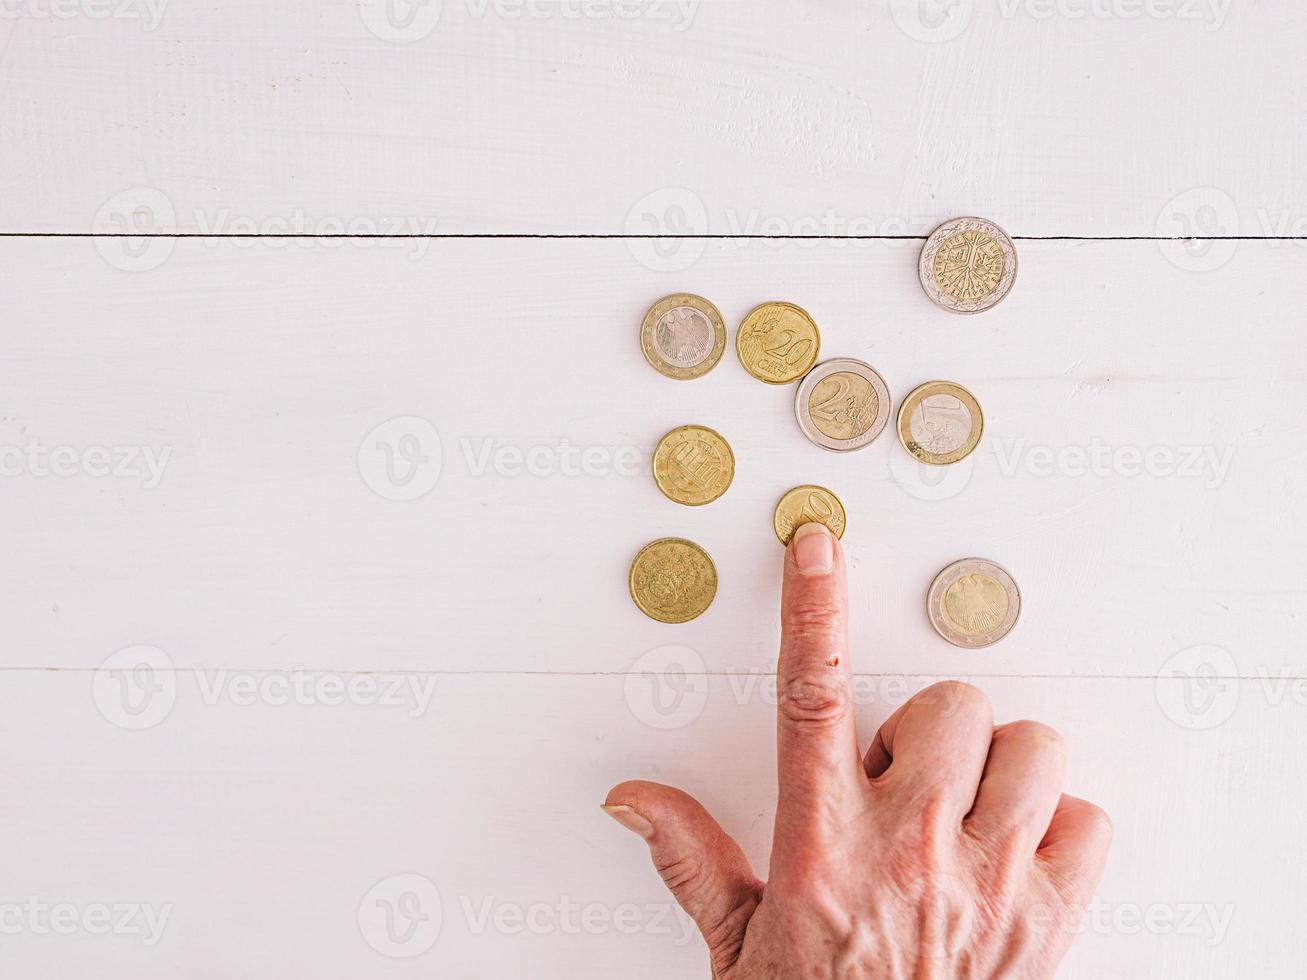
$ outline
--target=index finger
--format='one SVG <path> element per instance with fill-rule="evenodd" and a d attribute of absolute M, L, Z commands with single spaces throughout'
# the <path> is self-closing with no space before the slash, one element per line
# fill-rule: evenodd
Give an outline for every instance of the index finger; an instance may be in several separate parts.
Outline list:
<path fill-rule="evenodd" d="M 781 613 L 781 648 L 777 671 L 778 701 L 778 829 L 838 825 L 866 792 L 866 781 L 857 747 L 850 670 L 847 654 L 847 585 L 842 547 L 825 525 L 809 523 L 799 527 L 786 550 Z"/>

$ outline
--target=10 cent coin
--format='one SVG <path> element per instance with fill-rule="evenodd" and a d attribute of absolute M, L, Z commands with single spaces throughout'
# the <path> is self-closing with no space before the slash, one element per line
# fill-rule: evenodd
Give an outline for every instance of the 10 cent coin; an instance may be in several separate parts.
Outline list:
<path fill-rule="evenodd" d="M 923 463 L 945 465 L 963 459 L 975 449 L 983 435 L 984 419 L 979 403 L 968 390 L 952 382 L 932 381 L 917 387 L 901 402 L 897 420 L 900 441 L 910 454 Z"/>
<path fill-rule="evenodd" d="M 685 425 L 668 432 L 659 442 L 653 457 L 653 474 L 658 488 L 671 500 L 689 506 L 698 506 L 712 502 L 724 494 L 734 478 L 735 462 L 731 447 L 721 435 L 712 429 L 697 425 Z"/>
<path fill-rule="evenodd" d="M 846 527 L 846 513 L 842 503 L 830 490 L 814 485 L 804 485 L 791 489 L 782 496 L 774 512 L 773 525 L 776 535 L 783 545 L 787 546 L 796 528 L 803 524 L 813 522 L 825 524 L 837 538 L 842 538 Z"/>
<path fill-rule="evenodd" d="M 709 372 L 720 360 L 726 345 L 726 329 L 721 314 L 713 304 L 702 297 L 691 294 L 672 294 L 653 305 L 645 316 L 641 330 L 641 347 L 646 359 L 660 373 L 667 377 L 679 380 L 695 379 Z"/>
<path fill-rule="evenodd" d="M 999 565 L 985 559 L 969 558 L 952 563 L 940 572 L 929 589 L 927 600 L 927 612 L 933 627 L 948 642 L 961 648 L 976 649 L 991 645 L 1006 636 L 1017 623 L 1021 606 L 1021 594 L 1011 575 Z"/>
<path fill-rule="evenodd" d="M 796 389 L 795 411 L 799 427 L 814 444 L 833 451 L 846 452 L 862 448 L 876 439 L 885 428 L 890 414 L 890 395 L 883 378 L 868 364 L 852 358 L 840 358 L 826 361 L 814 368 Z"/>
<path fill-rule="evenodd" d="M 962 314 L 979 313 L 992 308 L 1005 298 L 1014 284 L 1018 268 L 1017 254 L 1012 240 L 997 224 L 978 217 L 962 217 L 943 223 L 929 237 L 919 257 L 919 277 L 924 291 L 935 304 L 950 312 Z"/>
<path fill-rule="evenodd" d="M 648 544 L 636 556 L 629 570 L 629 591 L 636 606 L 649 617 L 660 622 L 674 624 L 687 622 L 699 616 L 711 605 L 717 591 L 717 574 L 713 561 L 704 549 L 688 539 L 670 537 L 656 540 Z"/>
<path fill-rule="evenodd" d="M 820 334 L 813 318 L 800 307 L 784 302 L 768 302 L 757 307 L 747 314 L 737 333 L 737 353 L 744 368 L 757 379 L 772 384 L 786 384 L 804 376 L 815 365 L 820 347 Z"/>

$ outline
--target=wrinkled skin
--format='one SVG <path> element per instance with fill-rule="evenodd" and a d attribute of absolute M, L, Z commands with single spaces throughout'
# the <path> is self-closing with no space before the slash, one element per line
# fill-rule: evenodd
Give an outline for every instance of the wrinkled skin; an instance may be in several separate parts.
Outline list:
<path fill-rule="evenodd" d="M 695 799 L 674 788 L 647 782 L 626 782 L 611 790 L 604 810 L 647 841 L 658 873 L 703 933 L 717 980 L 939 980 L 955 978 L 1041 980 L 1054 976 L 1101 876 L 1111 837 L 1111 824 L 1100 808 L 1062 793 L 1066 753 L 1056 731 L 1028 720 L 994 727 L 990 702 L 976 687 L 956 682 L 937 683 L 903 704 L 881 728 L 864 758 L 858 755 L 846 643 L 847 602 L 843 553 L 837 541 L 820 525 L 805 525 L 786 550 L 778 686 L 778 802 L 769 882 L 758 881 L 739 847 Z"/>

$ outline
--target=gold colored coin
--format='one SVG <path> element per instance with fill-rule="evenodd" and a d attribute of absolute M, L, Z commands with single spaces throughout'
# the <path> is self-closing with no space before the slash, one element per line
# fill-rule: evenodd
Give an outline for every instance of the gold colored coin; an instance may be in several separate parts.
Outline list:
<path fill-rule="evenodd" d="M 653 455 L 653 474 L 658 487 L 671 500 L 689 506 L 699 506 L 712 502 L 725 493 L 733 480 L 735 464 L 732 448 L 718 432 L 704 426 L 686 425 L 668 432 L 660 441 Z"/>
<path fill-rule="evenodd" d="M 803 485 L 792 489 L 782 496 L 775 509 L 773 521 L 774 531 L 782 544 L 787 546 L 796 528 L 805 523 L 817 522 L 826 525 L 837 538 L 842 538 L 846 527 L 846 514 L 842 502 L 830 490 L 814 485 Z"/>
<path fill-rule="evenodd" d="M 939 573 L 928 590 L 927 611 L 933 627 L 945 640 L 958 647 L 973 649 L 989 646 L 1006 636 L 1016 624 L 1021 610 L 1021 594 L 1011 575 L 999 565 L 984 559 L 970 558 L 954 562 Z"/>
<path fill-rule="evenodd" d="M 711 605 L 717 590 L 717 575 L 714 563 L 705 550 L 688 539 L 670 537 L 656 540 L 645 546 L 633 560 L 629 573 L 629 588 L 632 599 L 640 610 L 656 621 L 672 624 L 682 623 L 695 619 Z"/>
<path fill-rule="evenodd" d="M 979 443 L 984 429 L 983 413 L 977 400 L 968 390 L 952 382 L 932 381 L 917 387 L 901 403 L 897 419 L 898 432 L 901 443 L 919 461 L 934 465 L 945 465 L 959 461 L 971 453 Z"/>
<path fill-rule="evenodd" d="M 965 217 L 951 220 L 937 228 L 929 237 L 919 258 L 919 276 L 924 290 L 935 304 L 954 313 L 977 313 L 990 309 L 1004 299 L 1013 286 L 1018 268 L 1017 255 L 1012 239 L 996 224 L 981 218 Z"/>
<path fill-rule="evenodd" d="M 737 333 L 737 353 L 744 368 L 754 377 L 770 384 L 786 384 L 804 376 L 816 362 L 820 347 L 820 335 L 814 320 L 807 312 L 795 305 L 783 302 L 769 302 L 758 306 L 745 317 Z"/>
<path fill-rule="evenodd" d="M 647 362 L 664 376 L 678 380 L 691 380 L 708 373 L 720 360 L 726 344 L 726 327 L 721 314 L 711 302 L 695 294 L 673 294 L 659 301 L 646 313 L 641 330 L 641 347 Z"/>

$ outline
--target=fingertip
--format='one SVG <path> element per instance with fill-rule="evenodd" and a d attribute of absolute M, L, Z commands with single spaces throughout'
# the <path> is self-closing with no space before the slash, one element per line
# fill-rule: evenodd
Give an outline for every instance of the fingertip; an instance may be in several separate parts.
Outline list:
<path fill-rule="evenodd" d="M 817 576 L 828 575 L 833 571 L 839 551 L 839 544 L 832 532 L 825 525 L 818 522 L 809 522 L 799 526 L 792 536 L 789 547 L 789 553 L 795 571 L 804 576 Z"/>

